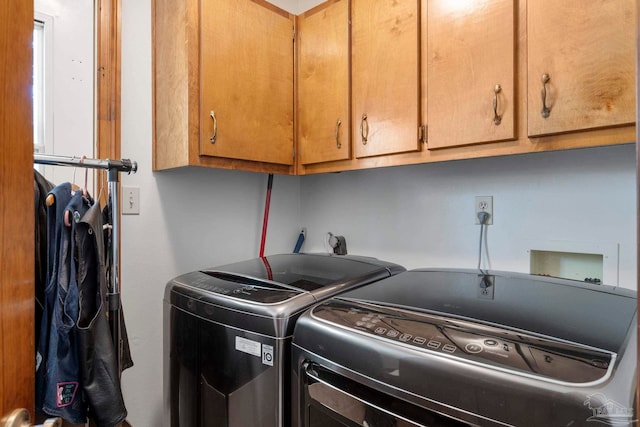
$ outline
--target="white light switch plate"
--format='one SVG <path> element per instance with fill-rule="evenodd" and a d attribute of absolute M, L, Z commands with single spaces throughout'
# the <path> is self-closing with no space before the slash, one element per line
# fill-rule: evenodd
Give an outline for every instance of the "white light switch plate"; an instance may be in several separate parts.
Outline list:
<path fill-rule="evenodd" d="M 121 212 L 124 215 L 139 215 L 140 211 L 140 191 L 139 187 L 122 187 L 122 191 Z"/>

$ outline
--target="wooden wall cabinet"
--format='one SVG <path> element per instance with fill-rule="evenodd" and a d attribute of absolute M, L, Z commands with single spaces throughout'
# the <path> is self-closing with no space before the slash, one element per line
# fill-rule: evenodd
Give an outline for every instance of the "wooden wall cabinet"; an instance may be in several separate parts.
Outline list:
<path fill-rule="evenodd" d="M 530 0 L 527 4 L 528 27 L 527 31 L 528 51 L 527 65 L 528 77 L 528 136 L 537 136 L 632 124 L 635 120 L 635 96 L 636 2 L 632 0 L 606 0 L 586 3 L 580 0 Z"/>
<path fill-rule="evenodd" d="M 297 96 L 298 161 L 303 165 L 347 159 L 351 158 L 351 132 L 349 86 L 350 70 L 349 51 L 349 0 L 331 0 L 299 16 L 297 26 L 298 79 Z"/>
<path fill-rule="evenodd" d="M 360 158 L 416 151 L 422 147 L 419 141 L 420 111 L 419 107 L 420 93 L 419 55 L 420 47 L 420 0 L 352 0 L 352 106 L 353 140 L 356 158 Z"/>
<path fill-rule="evenodd" d="M 329 0 L 297 18 L 262 0 L 154 0 L 154 170 L 193 165 L 289 174 L 307 174 L 620 144 L 635 141 L 635 27 L 636 5 L 634 0 L 601 0 L 586 8 L 580 0 L 480 0 L 465 2 L 442 0 Z M 544 73 L 550 77 L 544 85 L 540 79 Z M 426 134 L 428 149 L 420 142 Z M 294 65 L 294 43 L 298 59 Z"/>
<path fill-rule="evenodd" d="M 587 7 L 577 0 L 559 3 L 548 0 L 505 0 L 392 2 L 371 0 L 351 0 L 352 31 L 352 142 L 355 155 L 350 159 L 298 165 L 297 174 L 328 172 L 591 147 L 633 142 L 635 138 L 634 113 L 634 34 L 636 10 L 633 0 L 604 0 Z M 540 121 L 541 99 L 540 75 L 556 64 L 571 72 L 564 76 L 555 70 L 548 88 L 551 115 L 541 130 L 533 130 L 532 122 Z M 426 150 L 417 143 L 419 120 L 412 115 L 416 110 L 427 128 Z M 418 30 L 409 36 L 412 26 L 403 21 L 415 7 Z M 367 115 L 369 134 L 367 144 L 362 144 L 361 126 L 363 113 Z M 420 69 L 412 61 L 416 50 L 415 33 L 420 37 Z M 403 84 L 414 85 L 414 70 L 419 70 L 421 81 L 410 89 L 399 89 Z M 545 56 L 546 67 L 533 68 L 538 56 Z M 569 120 L 558 120 L 563 109 L 569 114 Z M 411 94 L 421 95 L 418 108 Z M 392 122 L 401 114 L 406 122 Z M 373 128 L 382 117 L 382 128 Z M 496 115 L 500 116 L 500 126 L 493 121 Z"/>
<path fill-rule="evenodd" d="M 290 174 L 294 172 L 293 137 L 294 81 L 293 42 L 295 26 L 295 17 L 262 0 L 154 0 L 153 34 L 154 42 L 154 170 L 194 165 Z"/>
<path fill-rule="evenodd" d="M 298 157 L 303 168 L 314 163 L 342 161 L 352 159 L 352 148 L 356 158 L 383 156 L 421 150 L 418 134 L 420 112 L 419 39 L 419 0 L 384 1 L 378 0 L 332 0 L 324 3 L 299 17 L 298 26 Z"/>
<path fill-rule="evenodd" d="M 515 81 L 516 54 L 515 21 L 517 15 L 514 0 L 483 0 L 461 3 L 448 0 L 426 0 L 427 56 L 424 68 L 427 84 L 427 118 L 428 130 L 427 147 L 433 149 L 515 139 L 516 104 Z"/>

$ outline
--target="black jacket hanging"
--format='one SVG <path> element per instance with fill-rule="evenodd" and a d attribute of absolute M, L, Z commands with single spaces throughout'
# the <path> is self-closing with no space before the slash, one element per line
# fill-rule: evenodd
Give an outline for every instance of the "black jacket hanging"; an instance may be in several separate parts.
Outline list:
<path fill-rule="evenodd" d="M 78 251 L 84 255 L 78 261 L 78 279 L 80 312 L 77 325 L 82 384 L 89 406 L 89 415 L 96 423 L 98 427 L 110 427 L 121 423 L 127 415 L 121 391 L 120 377 L 116 362 L 116 354 L 114 350 L 107 316 L 106 303 L 107 290 L 104 258 L 103 227 L 102 218 L 99 206 L 95 204 L 82 218 L 78 224 L 75 238 Z"/>
<path fill-rule="evenodd" d="M 120 329 L 119 333 L 121 345 L 120 358 L 120 369 L 123 371 L 133 366 L 134 364 L 132 359 L 124 315 L 124 310 L 122 302 L 120 302 L 119 316 L 120 318 L 119 325 Z M 107 254 L 111 254 L 113 249 L 112 244 L 112 231 L 111 227 L 105 227 L 103 235 L 104 247 L 104 252 L 106 255 L 105 261 L 106 281 L 107 284 L 111 283 L 111 274 L 114 274 L 111 257 Z M 112 209 L 111 195 L 109 201 L 103 209 L 102 214 L 102 219 L 104 224 L 112 224 Z"/>
<path fill-rule="evenodd" d="M 34 226 L 35 251 L 34 256 L 35 266 L 35 334 L 36 340 L 40 335 L 40 330 L 44 306 L 44 292 L 47 282 L 47 223 L 46 200 L 48 192 L 54 188 L 54 185 L 41 175 L 38 171 L 34 170 L 34 200 L 35 228 Z"/>

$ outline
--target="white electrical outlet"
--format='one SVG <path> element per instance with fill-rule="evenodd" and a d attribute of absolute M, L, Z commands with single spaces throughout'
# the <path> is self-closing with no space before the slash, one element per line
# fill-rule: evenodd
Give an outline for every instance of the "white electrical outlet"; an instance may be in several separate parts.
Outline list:
<path fill-rule="evenodd" d="M 489 215 L 488 221 L 486 223 L 488 226 L 493 224 L 493 196 L 476 196 L 475 199 L 475 209 L 474 207 L 475 224 L 479 225 L 480 223 L 478 216 L 479 213 L 484 212 L 488 213 Z"/>
<path fill-rule="evenodd" d="M 121 211 L 122 215 L 139 215 L 140 211 L 140 197 L 139 193 L 140 191 L 139 187 L 122 187 L 121 194 L 122 192 Z"/>

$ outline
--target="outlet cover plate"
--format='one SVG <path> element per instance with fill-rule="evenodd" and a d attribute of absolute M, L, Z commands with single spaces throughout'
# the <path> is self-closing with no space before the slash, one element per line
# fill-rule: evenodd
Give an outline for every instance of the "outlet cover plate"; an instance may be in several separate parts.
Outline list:
<path fill-rule="evenodd" d="M 477 295 L 479 299 L 483 299 L 492 300 L 494 299 L 495 289 L 495 275 L 478 275 L 478 293 Z"/>
<path fill-rule="evenodd" d="M 490 215 L 486 225 L 492 225 L 494 216 L 493 213 L 493 196 L 476 196 L 475 199 L 474 211 L 475 221 L 476 226 L 480 224 L 478 217 L 478 213 L 482 212 L 486 212 Z"/>

